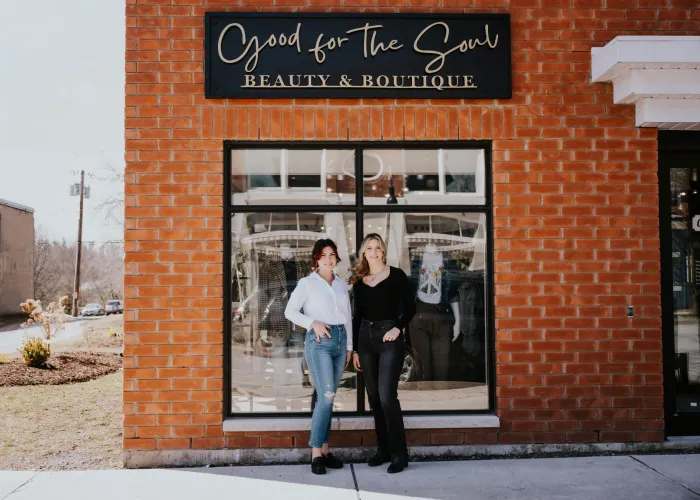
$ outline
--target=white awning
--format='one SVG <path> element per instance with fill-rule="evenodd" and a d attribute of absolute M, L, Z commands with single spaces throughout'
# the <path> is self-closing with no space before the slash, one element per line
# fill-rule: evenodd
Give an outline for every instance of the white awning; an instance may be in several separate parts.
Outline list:
<path fill-rule="evenodd" d="M 614 104 L 635 104 L 637 126 L 679 130 L 700 130 L 700 36 L 619 36 L 603 47 L 592 49 L 591 78 L 593 82 L 612 82 Z"/>

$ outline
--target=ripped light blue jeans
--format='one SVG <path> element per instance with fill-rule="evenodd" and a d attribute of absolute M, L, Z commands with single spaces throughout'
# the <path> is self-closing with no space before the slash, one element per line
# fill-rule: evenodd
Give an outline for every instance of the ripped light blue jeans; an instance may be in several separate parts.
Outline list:
<path fill-rule="evenodd" d="M 305 341 L 305 353 L 310 375 L 317 395 L 317 402 L 313 411 L 311 427 L 310 446 L 316 448 L 321 448 L 329 439 L 334 398 L 345 367 L 347 344 L 347 333 L 344 325 L 332 325 L 330 331 L 331 338 L 322 337 L 319 343 L 316 338 L 316 334 L 312 331 L 307 331 Z"/>

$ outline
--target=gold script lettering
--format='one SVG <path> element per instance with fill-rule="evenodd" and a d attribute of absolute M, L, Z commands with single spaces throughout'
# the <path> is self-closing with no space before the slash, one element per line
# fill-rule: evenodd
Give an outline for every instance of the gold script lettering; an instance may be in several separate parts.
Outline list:
<path fill-rule="evenodd" d="M 396 51 L 401 49 L 404 45 L 397 45 L 398 41 L 394 39 L 387 45 L 376 42 L 376 31 L 373 31 L 368 44 L 368 34 L 371 30 L 375 30 L 383 28 L 383 25 L 371 25 L 367 22 L 364 27 L 349 30 L 345 33 L 350 34 L 357 32 L 364 32 L 364 43 L 363 48 L 364 58 L 367 59 L 370 55 L 373 57 L 380 52 L 386 52 L 390 50 Z"/>
<path fill-rule="evenodd" d="M 485 40 L 475 39 L 466 39 L 452 48 L 444 52 L 419 48 L 419 43 L 422 37 L 430 30 L 435 27 L 440 26 L 444 28 L 445 32 L 443 43 L 448 42 L 450 32 L 449 27 L 445 22 L 436 22 L 425 28 L 416 38 L 414 42 L 414 50 L 419 53 L 436 55 L 425 68 L 426 73 L 434 73 L 441 70 L 444 65 L 447 56 L 452 53 L 458 50 L 462 53 L 473 49 L 478 46 L 488 45 L 492 49 L 496 47 L 498 43 L 498 35 L 496 35 L 493 43 L 490 38 L 489 29 L 488 25 L 485 25 Z"/>
<path fill-rule="evenodd" d="M 267 47 L 274 47 L 279 44 L 282 45 L 281 41 L 284 40 L 288 46 L 296 46 L 298 52 L 301 53 L 299 33 L 301 28 L 301 23 L 298 23 L 296 30 L 291 36 L 287 37 L 282 34 L 279 41 L 275 35 L 270 35 L 266 41 L 261 45 L 257 36 L 252 37 L 246 46 L 246 34 L 244 27 L 238 23 L 231 23 L 224 28 L 219 36 L 218 45 L 218 54 L 221 60 L 227 64 L 234 64 L 240 61 L 253 50 L 252 54 L 246 62 L 245 69 L 248 72 L 252 72 L 258 65 L 260 53 Z M 236 59 L 227 59 L 223 54 L 222 44 L 225 36 L 230 28 L 236 28 L 240 31 L 242 45 L 245 45 L 245 49 Z"/>
<path fill-rule="evenodd" d="M 317 38 L 315 47 L 309 50 L 309 52 L 313 53 L 317 63 L 321 64 L 325 61 L 326 55 L 324 49 L 327 49 L 329 52 L 341 47 L 344 42 L 348 41 L 348 38 L 340 38 L 342 37 L 331 38 L 328 42 L 321 44 L 324 35 L 322 32 Z"/>

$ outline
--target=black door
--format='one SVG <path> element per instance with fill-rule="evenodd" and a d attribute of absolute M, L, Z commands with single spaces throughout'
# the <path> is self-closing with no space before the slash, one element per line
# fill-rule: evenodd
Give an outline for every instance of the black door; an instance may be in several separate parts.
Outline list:
<path fill-rule="evenodd" d="M 659 180 L 662 298 L 662 312 L 665 408 L 666 431 L 668 435 L 683 435 L 700 434 L 700 132 L 680 131 L 659 131 Z"/>

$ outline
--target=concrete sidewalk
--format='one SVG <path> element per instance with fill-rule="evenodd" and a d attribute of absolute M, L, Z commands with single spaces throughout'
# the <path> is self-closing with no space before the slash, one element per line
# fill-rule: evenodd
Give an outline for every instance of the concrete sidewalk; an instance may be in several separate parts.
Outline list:
<path fill-rule="evenodd" d="M 661 455 L 438 462 L 412 462 L 407 470 L 397 475 L 387 475 L 385 467 L 372 469 L 363 464 L 355 464 L 322 476 L 313 476 L 308 465 L 142 470 L 51 472 L 0 472 L 0 500 L 24 500 L 49 498 L 53 500 L 89 500 L 156 499 L 160 500 L 223 499 L 227 498 L 244 499 L 306 500 L 316 498 L 339 500 L 383 500 L 419 498 L 441 499 L 510 500 L 598 499 L 611 500 L 700 500 L 700 454 L 687 455 Z"/>

